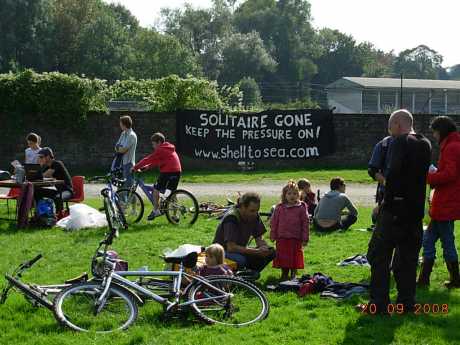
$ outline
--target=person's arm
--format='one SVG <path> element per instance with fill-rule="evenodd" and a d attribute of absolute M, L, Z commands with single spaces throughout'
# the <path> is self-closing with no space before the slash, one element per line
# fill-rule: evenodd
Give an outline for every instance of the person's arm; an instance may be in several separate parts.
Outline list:
<path fill-rule="evenodd" d="M 252 248 L 241 246 L 237 244 L 234 242 L 226 242 L 227 252 L 234 252 L 243 254 L 254 255 L 263 256 L 263 253 L 267 250 L 263 250 L 256 248 Z M 256 244 L 257 242 L 257 237 L 256 239 Z"/>
<path fill-rule="evenodd" d="M 278 238 L 278 232 L 279 218 L 280 206 L 276 207 L 272 216 L 270 220 L 270 229 L 271 227 L 270 234 L 270 238 L 272 241 L 276 241 Z"/>
<path fill-rule="evenodd" d="M 158 166 L 160 162 L 159 157 L 158 150 L 155 150 L 153 153 L 145 157 L 140 161 L 133 167 L 133 170 L 137 170 L 148 169 L 155 166 Z"/>
<path fill-rule="evenodd" d="M 43 177 L 48 178 L 52 178 L 54 174 L 55 170 L 50 168 L 49 168 L 42 173 Z"/>
<path fill-rule="evenodd" d="M 301 220 L 302 238 L 302 242 L 306 244 L 309 240 L 309 219 L 308 208 L 306 204 L 302 204 Z"/>
<path fill-rule="evenodd" d="M 358 216 L 358 211 L 354 204 L 351 201 L 346 194 L 345 196 L 344 194 L 345 200 L 345 206 L 348 210 L 350 215 Z"/>
<path fill-rule="evenodd" d="M 382 141 L 381 141 L 375 145 L 372 153 L 371 158 L 368 164 L 368 174 L 372 179 L 377 180 L 375 175 L 384 168 L 380 166 L 382 151 Z"/>
<path fill-rule="evenodd" d="M 459 173 L 458 169 L 460 157 L 459 158 L 460 152 L 454 147 L 446 147 L 443 153 L 443 168 L 438 170 L 433 173 L 428 173 L 427 182 L 434 188 L 441 185 L 453 182 L 459 177 Z"/>

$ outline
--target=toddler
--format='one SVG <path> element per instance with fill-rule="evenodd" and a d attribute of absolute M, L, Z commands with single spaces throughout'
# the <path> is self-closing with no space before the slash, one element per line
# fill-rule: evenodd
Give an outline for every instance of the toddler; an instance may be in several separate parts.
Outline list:
<path fill-rule="evenodd" d="M 281 280 L 294 279 L 298 269 L 304 269 L 303 247 L 308 243 L 309 237 L 309 230 L 308 211 L 306 203 L 300 200 L 300 193 L 297 184 L 291 180 L 282 190 L 281 202 L 276 207 L 274 213 L 271 219 L 271 229 L 270 236 L 271 240 L 276 242 L 276 256 L 273 262 L 273 267 L 282 269 Z"/>
<path fill-rule="evenodd" d="M 196 273 L 201 276 L 218 275 L 233 275 L 232 270 L 224 263 L 225 251 L 223 247 L 219 244 L 215 243 L 207 247 L 205 251 L 206 255 L 205 261 L 205 265 L 197 268 Z"/>

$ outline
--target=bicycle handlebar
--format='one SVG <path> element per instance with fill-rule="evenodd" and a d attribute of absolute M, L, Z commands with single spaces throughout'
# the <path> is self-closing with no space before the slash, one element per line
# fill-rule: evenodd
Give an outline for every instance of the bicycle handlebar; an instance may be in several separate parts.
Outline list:
<path fill-rule="evenodd" d="M 42 258 L 42 254 L 38 254 L 38 255 L 29 261 L 24 264 L 24 266 L 29 268 L 33 265 L 40 259 Z"/>

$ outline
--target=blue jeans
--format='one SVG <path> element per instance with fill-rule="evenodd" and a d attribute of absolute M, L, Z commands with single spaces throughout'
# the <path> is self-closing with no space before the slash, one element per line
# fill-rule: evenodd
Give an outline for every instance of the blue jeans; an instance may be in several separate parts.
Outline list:
<path fill-rule="evenodd" d="M 436 257 L 436 250 L 435 245 L 437 240 L 440 239 L 442 245 L 444 258 L 446 262 L 458 261 L 458 256 L 455 244 L 454 225 L 454 221 L 438 221 L 432 220 L 431 223 L 426 231 L 424 231 L 423 240 L 423 257 L 426 259 L 430 259 L 434 260 Z"/>
<path fill-rule="evenodd" d="M 130 188 L 133 184 L 133 175 L 131 169 L 133 168 L 133 164 L 132 163 L 128 163 L 128 164 L 123 165 L 123 178 L 127 180 L 126 181 L 124 184 L 125 189 L 126 188 Z"/>

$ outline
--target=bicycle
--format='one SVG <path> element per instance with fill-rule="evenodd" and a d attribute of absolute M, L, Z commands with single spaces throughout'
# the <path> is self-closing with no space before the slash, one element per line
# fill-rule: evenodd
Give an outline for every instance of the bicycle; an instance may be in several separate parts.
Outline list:
<path fill-rule="evenodd" d="M 198 202 L 192 193 L 182 189 L 178 189 L 171 191 L 167 189 L 164 194 L 160 193 L 159 209 L 160 213 L 165 215 L 167 219 L 171 224 L 177 225 L 181 224 L 192 225 L 197 221 L 199 210 Z M 134 175 L 134 184 L 129 188 L 121 188 L 116 193 L 120 201 L 121 207 L 125 216 L 127 223 L 131 224 L 139 222 L 143 218 L 145 208 L 143 199 L 137 192 L 138 186 L 153 206 L 154 202 L 152 191 L 154 187 L 146 185 L 136 172 Z"/>
<path fill-rule="evenodd" d="M 21 281 L 22 276 L 24 272 L 32 267 L 38 260 L 42 258 L 42 254 L 40 254 L 30 260 L 22 263 L 14 270 L 12 274 L 4 274 L 8 284 L 4 287 L 0 296 L 0 304 L 5 304 L 11 290 L 13 289 L 23 294 L 27 301 L 36 307 L 44 307 L 52 311 L 54 308 L 52 300 L 59 292 L 73 284 L 87 280 L 89 276 L 85 273 L 78 277 L 68 280 L 63 284 L 46 285 L 28 284 Z"/>
<path fill-rule="evenodd" d="M 107 186 L 101 190 L 101 194 L 103 198 L 103 207 L 105 211 L 107 221 L 110 228 L 115 228 L 119 230 L 121 228 L 128 229 L 128 223 L 123 210 L 120 195 L 114 191 L 114 186 L 120 187 L 125 183 L 124 179 L 120 178 L 121 170 L 111 170 L 111 172 L 103 176 L 96 176 L 88 180 L 88 182 L 91 182 L 103 180 Z"/>
<path fill-rule="evenodd" d="M 112 244 L 116 232 L 113 228 L 100 243 L 92 259 L 91 269 L 94 276 L 93 280 L 71 286 L 61 291 L 54 299 L 54 315 L 61 325 L 76 331 L 103 333 L 126 329 L 135 322 L 138 315 L 138 304 L 143 305 L 148 299 L 163 304 L 166 315 L 190 309 L 201 320 L 210 324 L 220 324 L 234 326 L 246 326 L 266 318 L 269 312 L 269 305 L 264 293 L 252 284 L 238 278 L 223 276 L 210 276 L 206 278 L 186 273 L 183 267 L 194 267 L 197 260 L 197 252 L 192 252 L 180 257 L 165 257 L 165 262 L 179 265 L 179 271 L 114 271 L 115 263 L 107 254 L 108 247 Z M 140 277 L 137 281 L 128 280 L 127 277 Z M 188 282 L 185 288 L 181 288 L 184 281 Z"/>

